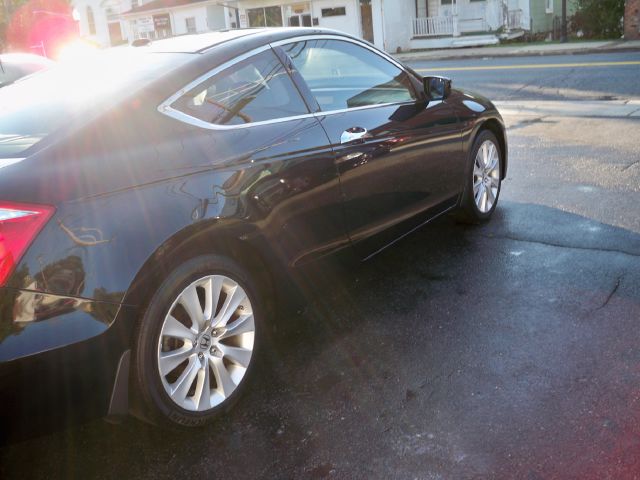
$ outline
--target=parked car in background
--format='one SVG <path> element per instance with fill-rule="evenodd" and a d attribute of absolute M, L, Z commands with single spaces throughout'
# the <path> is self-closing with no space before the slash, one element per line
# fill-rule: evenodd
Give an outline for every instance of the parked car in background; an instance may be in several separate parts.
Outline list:
<path fill-rule="evenodd" d="M 472 223 L 487 220 L 495 209 L 507 166 L 507 146 L 503 121 L 489 100 L 453 89 L 446 78 L 420 76 L 362 40 L 336 32 L 310 28 L 236 30 L 189 36 L 97 53 L 93 59 L 51 70 L 0 90 L 0 300 L 0 416 L 4 432 L 63 418 L 77 420 L 94 416 L 134 414 L 150 422 L 171 427 L 203 425 L 225 412 L 248 385 L 265 344 L 267 326 L 279 320 L 272 313 L 281 280 L 333 253 L 347 251 L 364 260 L 437 216 L 454 211 Z"/>
<path fill-rule="evenodd" d="M 49 68 L 56 64 L 53 61 L 38 55 L 18 53 L 0 54 L 0 88 L 11 84 L 23 77 Z"/>

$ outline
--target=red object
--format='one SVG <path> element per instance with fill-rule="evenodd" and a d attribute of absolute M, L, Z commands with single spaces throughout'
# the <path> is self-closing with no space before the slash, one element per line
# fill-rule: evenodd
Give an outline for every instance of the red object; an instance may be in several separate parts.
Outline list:
<path fill-rule="evenodd" d="M 52 58 L 56 58 L 58 51 L 65 45 L 79 38 L 79 30 L 77 22 L 73 21 L 71 9 L 68 3 L 62 0 L 30 0 L 19 8 L 12 16 L 7 28 L 6 36 L 10 49 L 43 55 Z"/>
<path fill-rule="evenodd" d="M 24 204 L 5 202 L 0 202 L 0 286 L 4 285 L 27 249 L 40 231 L 51 217 L 55 211 L 54 207 L 43 205 Z"/>

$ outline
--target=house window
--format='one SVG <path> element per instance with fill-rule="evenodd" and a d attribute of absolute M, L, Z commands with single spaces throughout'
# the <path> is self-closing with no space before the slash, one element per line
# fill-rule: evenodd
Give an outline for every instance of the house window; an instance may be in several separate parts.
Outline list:
<path fill-rule="evenodd" d="M 452 4 L 452 0 L 441 0 L 441 5 L 450 5 Z"/>
<path fill-rule="evenodd" d="M 196 25 L 196 21 L 195 17 L 187 17 L 189 18 L 185 18 L 185 22 L 187 33 L 196 33 L 197 31 Z"/>
<path fill-rule="evenodd" d="M 139 0 L 132 0 L 131 3 L 131 9 L 135 9 L 138 8 L 139 4 Z"/>
<path fill-rule="evenodd" d="M 554 0 L 545 0 L 545 9 L 547 14 L 552 13 L 553 13 L 554 9 Z"/>
<path fill-rule="evenodd" d="M 321 9 L 322 18 L 323 17 L 342 16 L 346 15 L 346 7 L 338 7 L 334 8 L 325 8 Z"/>
<path fill-rule="evenodd" d="M 87 19 L 89 34 L 91 35 L 95 35 L 96 33 L 95 20 L 92 8 L 89 5 L 86 10 L 87 15 Z"/>
<path fill-rule="evenodd" d="M 283 26 L 282 8 L 279 5 L 274 7 L 270 7 L 247 9 L 247 15 L 250 27 L 279 27 Z"/>

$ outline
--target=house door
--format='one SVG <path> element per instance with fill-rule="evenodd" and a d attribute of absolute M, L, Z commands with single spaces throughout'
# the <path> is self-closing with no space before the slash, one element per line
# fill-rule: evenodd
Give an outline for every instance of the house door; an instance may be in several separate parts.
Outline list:
<path fill-rule="evenodd" d="M 361 21 L 362 31 L 362 38 L 372 43 L 374 42 L 373 24 L 372 11 L 371 0 L 360 0 Z"/>
<path fill-rule="evenodd" d="M 108 24 L 109 35 L 110 39 L 110 45 L 115 46 L 124 43 L 121 30 L 120 23 L 113 22 Z"/>

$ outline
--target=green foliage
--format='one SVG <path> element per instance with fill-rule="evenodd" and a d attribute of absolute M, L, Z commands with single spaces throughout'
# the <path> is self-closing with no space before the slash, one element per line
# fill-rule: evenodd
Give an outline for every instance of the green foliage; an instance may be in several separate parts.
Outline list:
<path fill-rule="evenodd" d="M 575 0 L 577 10 L 571 21 L 573 32 L 582 31 L 586 38 L 620 38 L 622 35 L 622 18 L 624 14 L 624 8 L 625 0 Z"/>

